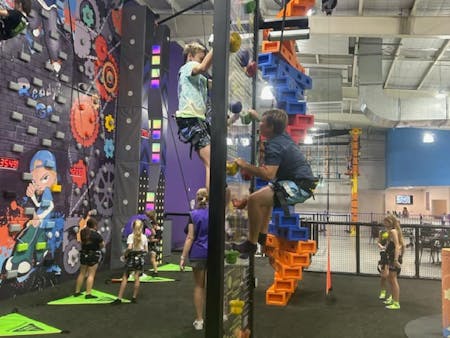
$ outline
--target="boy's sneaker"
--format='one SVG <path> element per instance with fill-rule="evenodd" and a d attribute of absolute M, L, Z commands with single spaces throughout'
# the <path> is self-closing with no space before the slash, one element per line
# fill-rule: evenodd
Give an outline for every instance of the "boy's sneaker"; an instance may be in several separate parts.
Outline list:
<path fill-rule="evenodd" d="M 137 300 L 134 296 L 131 300 L 131 303 L 136 304 L 137 302 Z"/>
<path fill-rule="evenodd" d="M 250 242 L 250 241 L 247 240 L 243 242 L 238 244 L 236 243 L 232 243 L 232 249 L 238 251 L 243 254 L 249 255 L 253 255 L 256 253 L 257 249 L 257 245 Z"/>
<path fill-rule="evenodd" d="M 386 290 L 381 290 L 379 295 L 379 299 L 382 300 L 386 299 Z"/>
<path fill-rule="evenodd" d="M 197 330 L 203 330 L 203 326 L 204 324 L 203 320 L 195 320 L 193 323 L 193 325 L 196 331 Z"/>
<path fill-rule="evenodd" d="M 82 293 L 80 292 L 75 292 L 73 295 L 73 297 L 78 297 L 82 295 Z"/>
<path fill-rule="evenodd" d="M 391 305 L 393 302 L 392 295 L 388 297 L 383 303 L 387 305 Z"/>
<path fill-rule="evenodd" d="M 392 304 L 386 306 L 385 308 L 387 309 L 394 310 L 398 310 L 400 309 L 400 305 L 399 302 L 397 302 L 393 301 Z"/>

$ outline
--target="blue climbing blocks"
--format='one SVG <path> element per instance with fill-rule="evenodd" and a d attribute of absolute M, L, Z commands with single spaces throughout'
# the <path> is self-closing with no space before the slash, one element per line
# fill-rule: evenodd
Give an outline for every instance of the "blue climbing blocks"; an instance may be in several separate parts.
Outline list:
<path fill-rule="evenodd" d="M 273 221 L 269 223 L 268 232 L 268 233 L 273 235 L 277 235 L 277 225 L 273 223 Z"/>
<path fill-rule="evenodd" d="M 262 53 L 258 55 L 258 67 L 262 70 L 263 78 L 267 76 L 275 76 L 276 78 L 283 77 L 287 77 L 291 78 L 296 82 L 299 89 L 312 89 L 312 78 L 298 70 L 293 67 L 288 63 L 279 57 L 274 53 Z"/>
<path fill-rule="evenodd" d="M 273 66 L 277 64 L 279 59 L 274 53 L 262 53 L 258 54 L 258 66 L 260 67 Z"/>
<path fill-rule="evenodd" d="M 279 61 L 281 62 L 278 65 L 278 72 L 279 76 L 285 76 L 287 75 L 291 77 L 299 84 L 301 88 L 306 89 L 312 89 L 312 78 L 307 75 L 301 72 L 293 67 L 287 63 L 283 61 Z"/>
<path fill-rule="evenodd" d="M 284 109 L 287 113 L 289 115 L 305 115 L 307 111 L 307 106 L 305 101 L 300 101 L 290 99 L 286 101 L 281 101 L 278 105 L 280 109 Z"/>
<path fill-rule="evenodd" d="M 283 225 L 276 226 L 274 234 L 279 237 L 286 239 L 288 241 L 305 241 L 309 239 L 309 229 L 305 227 L 299 227 L 295 225 L 289 225 L 281 224 Z"/>
<path fill-rule="evenodd" d="M 303 241 L 309 239 L 309 229 L 305 227 L 300 227 L 300 214 L 293 214 L 290 216 L 284 216 L 283 211 L 277 210 L 272 213 L 272 221 L 269 225 L 269 233 L 274 235 L 285 239 L 289 241 Z"/>

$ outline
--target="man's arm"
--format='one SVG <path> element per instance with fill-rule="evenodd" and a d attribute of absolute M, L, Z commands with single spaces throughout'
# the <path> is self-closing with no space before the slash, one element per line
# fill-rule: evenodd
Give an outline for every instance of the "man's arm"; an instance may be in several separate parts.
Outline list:
<path fill-rule="evenodd" d="M 0 9 L 0 17 L 4 17 L 8 16 L 8 10 L 4 9 Z"/>
<path fill-rule="evenodd" d="M 279 166 L 271 165 L 266 165 L 258 167 L 251 164 L 240 158 L 237 158 L 235 161 L 238 165 L 241 169 L 242 168 L 247 171 L 250 175 L 259 177 L 265 180 L 271 180 L 275 178 L 278 170 Z"/>
<path fill-rule="evenodd" d="M 195 65 L 192 69 L 192 75 L 197 75 L 201 73 L 205 73 L 210 67 L 212 63 L 213 51 L 209 51 L 201 63 Z"/>

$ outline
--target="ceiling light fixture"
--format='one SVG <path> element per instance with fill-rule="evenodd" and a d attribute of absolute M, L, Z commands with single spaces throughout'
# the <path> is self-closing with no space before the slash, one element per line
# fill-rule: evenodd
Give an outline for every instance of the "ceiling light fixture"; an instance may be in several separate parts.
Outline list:
<path fill-rule="evenodd" d="M 435 139 L 434 141 L 434 135 L 432 133 L 426 132 L 423 135 L 423 137 L 422 142 L 425 143 L 434 143 Z"/>

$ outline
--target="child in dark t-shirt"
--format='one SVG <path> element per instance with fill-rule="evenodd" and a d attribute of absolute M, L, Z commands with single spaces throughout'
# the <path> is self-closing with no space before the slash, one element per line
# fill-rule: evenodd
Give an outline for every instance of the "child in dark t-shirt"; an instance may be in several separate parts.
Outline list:
<path fill-rule="evenodd" d="M 14 9 L 0 9 L 0 40 L 5 40 L 10 39 L 16 36 L 26 29 L 28 22 L 27 16 L 28 16 L 31 10 L 31 0 L 15 0 L 14 5 Z"/>

